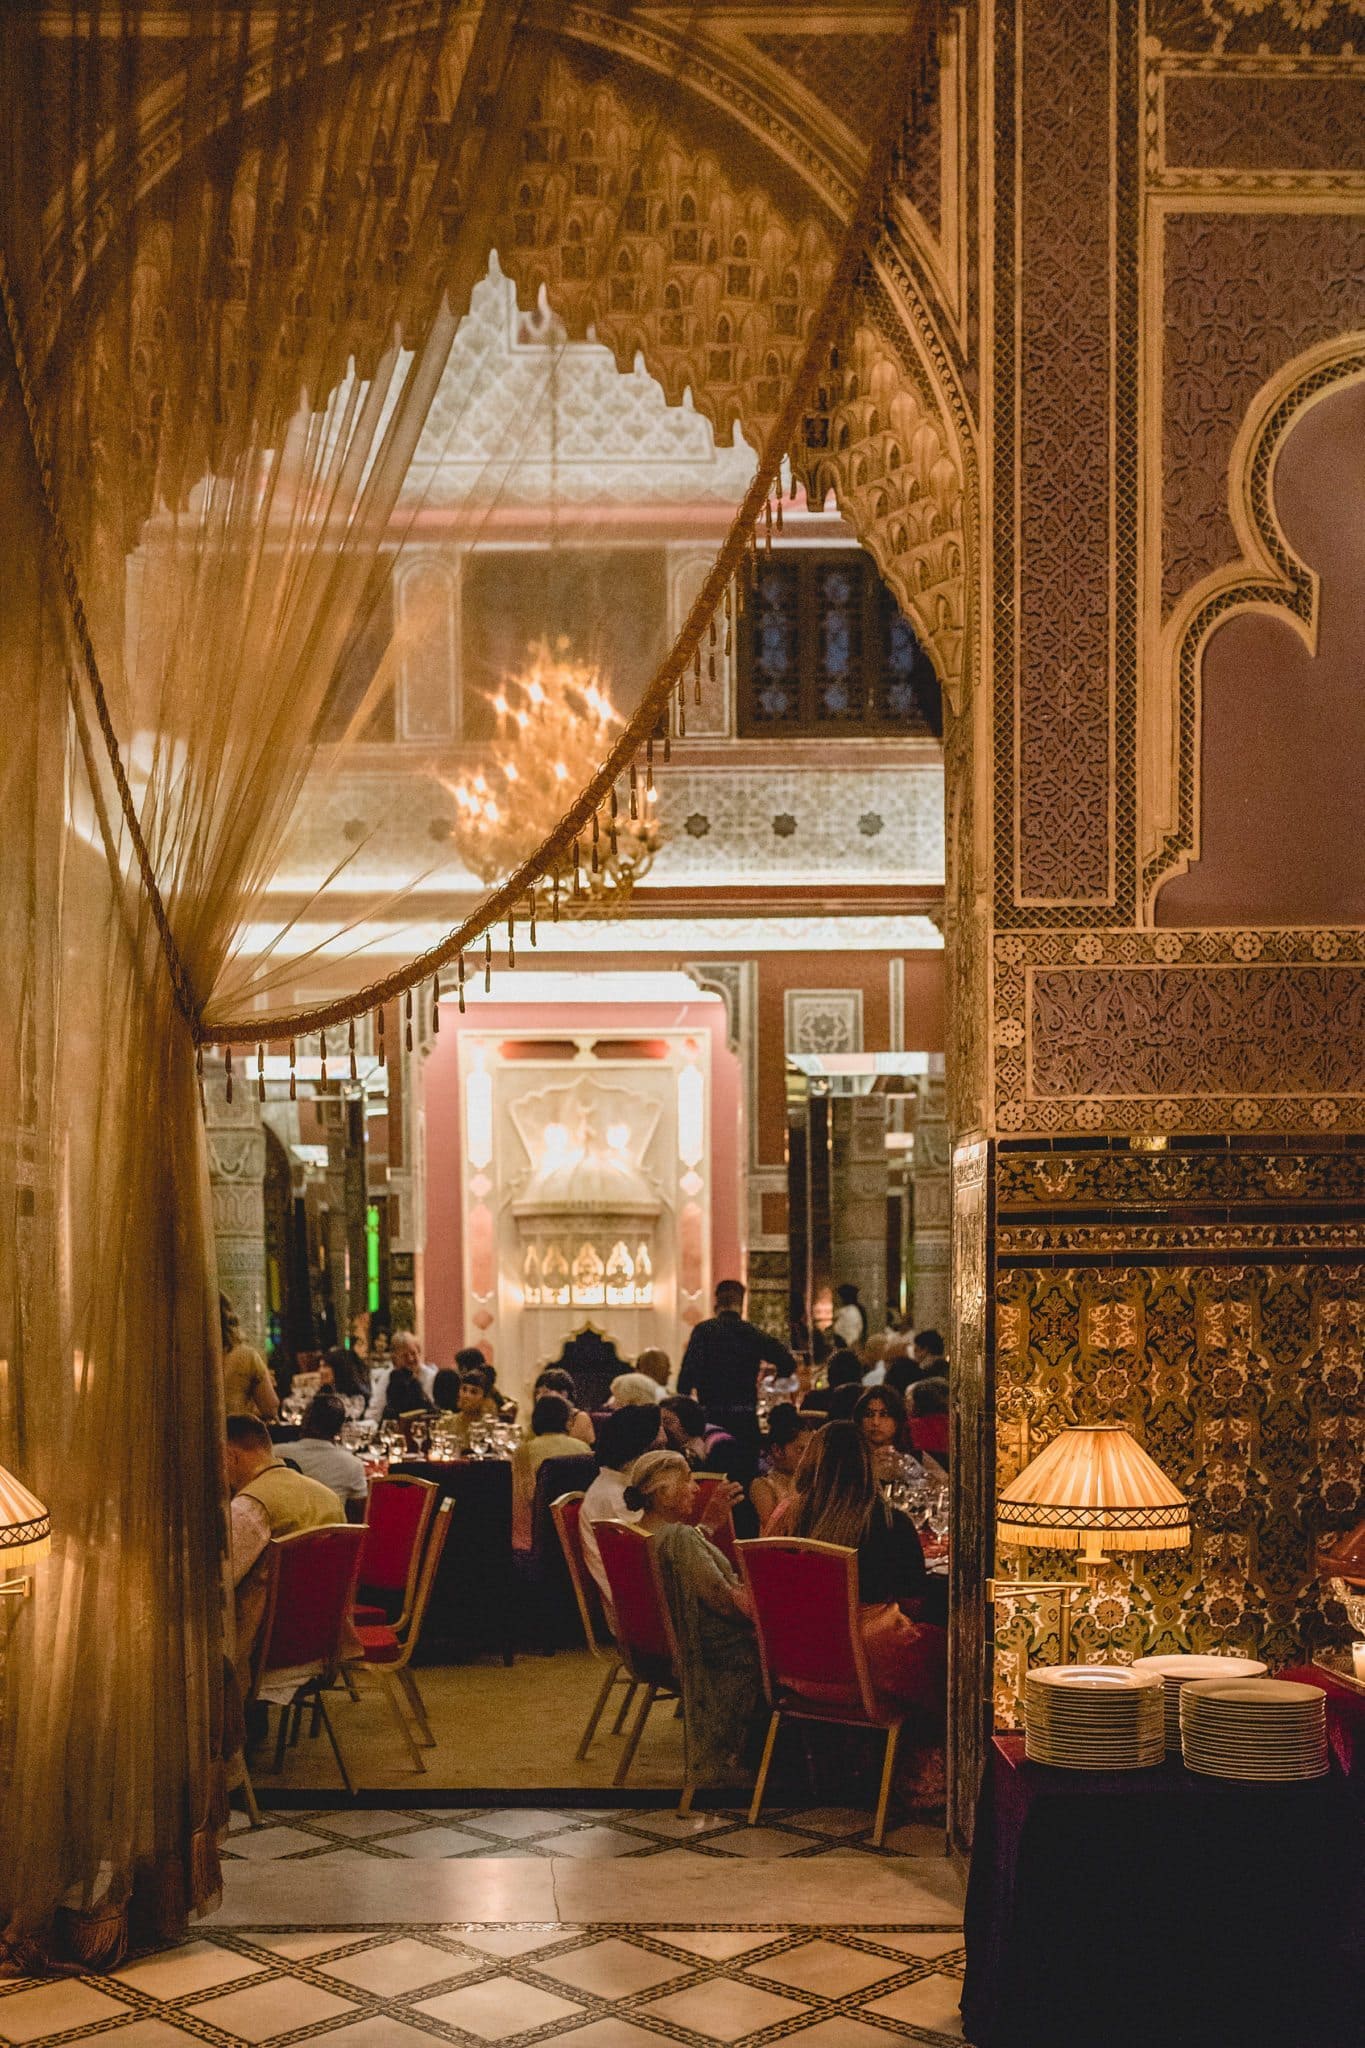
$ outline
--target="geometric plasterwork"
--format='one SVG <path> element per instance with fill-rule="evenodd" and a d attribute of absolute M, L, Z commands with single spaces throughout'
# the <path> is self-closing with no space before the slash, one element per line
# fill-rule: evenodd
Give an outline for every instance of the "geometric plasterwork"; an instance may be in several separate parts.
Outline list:
<path fill-rule="evenodd" d="M 785 1047 L 788 1054 L 832 1055 L 858 1053 L 863 1047 L 862 990 L 834 989 L 812 990 L 788 989 L 784 995 Z"/>
<path fill-rule="evenodd" d="M 1067 932 L 1015 932 L 995 937 L 995 1117 L 1001 1133 L 1365 1131 L 1365 928 L 1295 930 Z"/>

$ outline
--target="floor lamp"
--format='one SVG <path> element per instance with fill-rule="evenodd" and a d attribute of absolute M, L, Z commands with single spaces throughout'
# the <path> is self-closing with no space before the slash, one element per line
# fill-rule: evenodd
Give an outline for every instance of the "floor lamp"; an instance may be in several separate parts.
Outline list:
<path fill-rule="evenodd" d="M 987 1593 L 994 1602 L 1011 1597 L 1057 1595 L 1060 1605 L 1060 1661 L 1071 1661 L 1071 1619 L 1075 1594 L 1094 1583 L 1110 1552 L 1186 1548 L 1190 1541 L 1188 1502 L 1125 1428 L 1117 1423 L 1065 1428 L 1000 1494 L 996 1512 L 998 1543 L 1076 1552 L 1081 1578 L 1069 1580 L 993 1579 Z"/>

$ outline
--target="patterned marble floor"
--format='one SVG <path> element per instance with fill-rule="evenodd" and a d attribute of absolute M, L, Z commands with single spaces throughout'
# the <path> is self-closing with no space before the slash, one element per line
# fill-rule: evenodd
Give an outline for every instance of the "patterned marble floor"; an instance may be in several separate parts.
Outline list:
<path fill-rule="evenodd" d="M 806 2048 L 868 2048 L 891 2040 L 960 2044 L 960 1890 L 937 1837 L 920 1830 L 881 1853 L 866 1847 L 867 1814 L 838 1808 L 777 1813 L 767 1826 L 749 1831 L 735 1812 L 703 1813 L 681 1823 L 671 1811 L 488 1809 L 423 1812 L 353 1808 L 343 1812 L 275 1812 L 254 1832 L 236 1820 L 227 1850 L 225 1906 L 181 1949 L 131 1963 L 111 1976 L 0 1985 L 0 2043 L 112 2042 L 127 2048 L 327 2042 L 329 2048 L 418 2048 L 433 2041 L 514 2048 L 566 2043 L 576 2048 L 750 2048 L 789 2040 Z M 454 1895 L 470 1905 L 466 1916 L 439 1910 Z M 715 1897 L 715 1914 L 696 1911 L 698 1899 Z"/>

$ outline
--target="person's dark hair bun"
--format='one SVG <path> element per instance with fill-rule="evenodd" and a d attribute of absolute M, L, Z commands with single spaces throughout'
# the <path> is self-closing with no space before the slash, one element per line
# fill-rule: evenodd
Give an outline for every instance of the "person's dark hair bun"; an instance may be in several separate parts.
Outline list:
<path fill-rule="evenodd" d="M 647 1495 L 634 1485 L 627 1485 L 623 1497 L 624 1505 L 633 1512 L 644 1512 L 648 1505 Z"/>

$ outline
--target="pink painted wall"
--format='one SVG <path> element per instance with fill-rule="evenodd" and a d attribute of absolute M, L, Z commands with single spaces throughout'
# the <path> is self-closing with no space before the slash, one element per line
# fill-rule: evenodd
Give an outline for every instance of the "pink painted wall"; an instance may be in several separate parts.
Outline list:
<path fill-rule="evenodd" d="M 424 1327 L 420 1332 L 426 1359 L 447 1366 L 458 1348 L 476 1338 L 464 1329 L 460 1235 L 461 1125 L 458 1080 L 458 1039 L 461 1026 L 524 1035 L 554 1036 L 589 1029 L 601 1034 L 644 1036 L 665 1031 L 709 1033 L 711 1040 L 711 1189 L 712 1270 L 715 1278 L 746 1276 L 740 1194 L 744 1107 L 739 1060 L 726 1046 L 724 1006 L 717 1000 L 621 1004 L 547 1004 L 478 1002 L 461 1019 L 455 999 L 441 1001 L 441 1030 L 425 1066 L 426 1178 L 427 1235 L 423 1263 Z"/>

